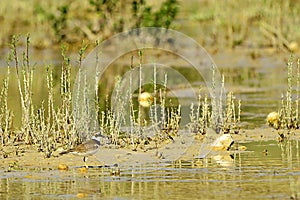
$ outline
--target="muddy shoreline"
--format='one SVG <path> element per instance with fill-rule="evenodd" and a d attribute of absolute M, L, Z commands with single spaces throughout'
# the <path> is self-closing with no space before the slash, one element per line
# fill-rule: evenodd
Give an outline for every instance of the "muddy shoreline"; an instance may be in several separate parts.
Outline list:
<path fill-rule="evenodd" d="M 201 142 L 197 140 L 190 134 L 184 134 L 186 135 L 172 143 L 158 149 L 159 157 L 156 150 L 150 150 L 146 152 L 138 151 L 133 151 L 129 149 L 115 149 L 103 148 L 98 151 L 98 153 L 92 156 L 87 158 L 87 165 L 91 168 L 102 166 L 112 166 L 116 164 L 122 166 L 126 165 L 131 166 L 150 163 L 164 163 L 179 160 L 192 160 L 197 154 L 201 146 Z M 49 158 L 45 158 L 44 153 L 40 152 L 37 152 L 36 147 L 29 145 L 20 145 L 18 146 L 6 146 L 1 149 L 0 157 L 2 157 L 0 166 L 0 170 L 6 172 L 21 170 L 29 171 L 34 170 L 57 170 L 59 164 L 63 164 L 71 168 L 79 168 L 85 165 L 81 156 L 75 156 L 70 154 L 59 156 L 55 153 Z M 239 134 L 233 134 L 232 137 L 234 138 L 235 144 L 246 146 L 248 142 L 257 141 L 267 141 L 271 140 L 279 142 L 283 142 L 287 140 L 300 140 L 300 130 L 292 130 L 289 134 L 287 130 L 283 131 L 275 130 L 271 128 L 257 128 L 250 130 L 241 130 Z M 285 137 L 283 141 L 280 138 L 279 133 L 284 134 Z"/>

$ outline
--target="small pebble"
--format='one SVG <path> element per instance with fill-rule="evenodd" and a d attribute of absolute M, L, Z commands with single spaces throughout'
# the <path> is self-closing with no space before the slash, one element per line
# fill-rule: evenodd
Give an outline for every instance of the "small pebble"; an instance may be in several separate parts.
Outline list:
<path fill-rule="evenodd" d="M 59 163 L 61 164 L 58 165 L 58 169 L 62 171 L 67 171 L 68 170 L 68 166 L 64 164 Z"/>
<path fill-rule="evenodd" d="M 78 168 L 78 171 L 81 173 L 86 173 L 88 170 L 88 168 L 84 167 L 80 167 L 82 168 Z"/>
<path fill-rule="evenodd" d="M 79 193 L 75 196 L 77 196 L 77 198 L 84 198 L 88 197 L 88 194 L 84 193 Z"/>
<path fill-rule="evenodd" d="M 243 151 L 247 150 L 247 147 L 246 146 L 242 146 L 242 145 L 238 147 L 238 150 Z"/>

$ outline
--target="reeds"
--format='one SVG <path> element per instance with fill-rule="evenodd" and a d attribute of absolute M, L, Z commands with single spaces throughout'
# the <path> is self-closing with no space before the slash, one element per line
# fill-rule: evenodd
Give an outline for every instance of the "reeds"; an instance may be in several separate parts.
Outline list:
<path fill-rule="evenodd" d="M 47 101 L 41 99 L 41 106 L 39 107 L 33 104 L 33 87 L 34 67 L 30 64 L 29 50 L 30 40 L 29 35 L 26 36 L 25 50 L 22 53 L 22 59 L 20 59 L 20 53 L 18 50 L 18 36 L 12 36 L 11 47 L 11 52 L 8 61 L 8 67 L 7 76 L 3 81 L 3 85 L 1 91 L 1 107 L 0 112 L 1 134 L 1 145 L 17 142 L 23 142 L 26 144 L 30 144 L 37 145 L 38 150 L 44 152 L 46 157 L 50 157 L 53 151 L 55 151 L 60 145 L 71 147 L 81 142 L 80 137 L 76 137 L 75 127 L 73 117 L 71 85 L 71 70 L 70 59 L 65 55 L 64 48 L 62 52 L 63 60 L 61 71 L 60 88 L 61 105 L 53 99 L 55 95 L 53 83 L 54 84 L 52 68 L 51 66 L 46 66 L 45 71 L 48 95 L 47 96 Z M 11 66 L 10 65 L 11 61 L 14 64 L 19 95 L 21 106 L 21 126 L 19 131 L 16 127 L 12 127 L 12 118 L 13 114 L 8 107 L 8 86 Z"/>
<path fill-rule="evenodd" d="M 191 132 L 195 133 L 202 135 L 205 135 L 206 133 L 206 127 L 207 129 L 210 123 L 210 112 L 208 100 L 207 96 L 206 95 L 202 101 L 201 92 L 200 94 L 201 90 L 199 92 L 198 99 L 198 103 L 196 106 L 196 111 L 195 109 L 195 105 L 193 104 L 191 104 L 190 109 L 191 109 L 190 116 L 190 124 L 188 125 Z"/>
<path fill-rule="evenodd" d="M 141 49 L 138 53 L 138 65 L 136 69 L 138 73 L 137 79 L 130 73 L 129 87 L 124 95 L 120 89 L 121 79 L 116 76 L 115 105 L 124 105 L 124 97 L 129 97 L 129 116 L 127 116 L 123 106 L 119 106 L 117 110 L 113 110 L 109 104 L 109 97 L 106 93 L 106 110 L 99 111 L 99 98 L 98 89 L 99 74 L 95 76 L 96 91 L 91 91 L 87 84 L 88 74 L 80 68 L 78 74 L 77 85 L 72 85 L 72 71 L 75 66 L 71 65 L 70 59 L 66 54 L 66 47 L 62 46 L 62 61 L 60 77 L 59 92 L 54 87 L 53 66 L 48 66 L 44 69 L 47 89 L 47 98 L 41 100 L 41 106 L 33 105 L 33 78 L 34 70 L 29 59 L 29 34 L 26 39 L 26 46 L 20 63 L 18 51 L 18 38 L 13 36 L 9 61 L 13 59 L 15 67 L 22 114 L 20 131 L 16 130 L 16 127 L 12 127 L 12 118 L 13 114 L 8 107 L 8 86 L 11 66 L 8 67 L 7 76 L 3 81 L 0 100 L 1 146 L 7 145 L 11 142 L 19 141 L 37 146 L 38 150 L 44 152 L 45 157 L 51 157 L 52 153 L 59 147 L 70 148 L 86 139 L 92 131 L 96 131 L 96 124 L 99 123 L 102 134 L 106 135 L 117 148 L 127 148 L 146 151 L 150 149 L 156 149 L 169 142 L 179 135 L 180 126 L 182 105 L 175 103 L 167 96 L 168 74 L 164 74 L 163 79 L 158 81 L 157 65 L 153 65 L 153 77 L 152 88 L 148 88 L 153 98 L 149 102 L 149 108 L 144 108 L 135 98 L 145 92 L 143 87 L 143 53 Z M 207 128 L 213 125 L 225 133 L 237 133 L 240 116 L 240 101 L 237 107 L 236 102 L 232 93 L 227 94 L 227 103 L 225 111 L 222 106 L 223 97 L 211 99 L 207 95 L 203 96 L 199 93 L 198 105 L 191 105 L 190 129 L 194 132 L 204 136 Z M 83 45 L 79 52 L 79 64 L 81 67 L 87 45 Z M 220 106 L 212 110 L 210 102 Z M 129 117 L 129 127 L 124 127 L 125 121 Z M 98 121 L 91 120 L 90 116 L 98 116 Z M 133 89 L 134 81 L 137 81 L 138 89 Z M 133 70 L 133 56 L 131 62 L 131 70 Z M 91 109 L 92 104 L 95 104 L 96 110 Z M 145 112 L 150 115 L 148 120 Z M 60 99 L 55 98 L 59 93 Z M 224 78 L 222 91 L 224 89 Z"/>
<path fill-rule="evenodd" d="M 225 94 L 225 88 L 224 84 L 225 84 L 224 76 L 222 76 L 222 86 L 219 99 L 215 97 L 216 92 L 216 88 L 213 88 L 213 93 L 210 103 L 207 94 L 206 94 L 202 100 L 201 90 L 199 90 L 198 101 L 198 105 L 196 105 L 196 110 L 194 104 L 191 105 L 190 120 L 191 121 L 188 126 L 191 131 L 197 134 L 202 135 L 206 135 L 206 128 L 212 127 L 218 133 L 225 133 L 223 134 L 232 133 L 236 134 L 239 133 L 239 129 L 241 109 L 241 100 L 236 100 L 232 92 Z M 226 98 L 226 104 L 225 108 L 223 108 L 223 94 Z M 212 84 L 214 87 L 214 67 L 213 70 L 213 77 Z"/>
<path fill-rule="evenodd" d="M 177 135 L 181 118 L 181 106 L 171 107 L 166 106 L 167 97 L 166 95 L 168 75 L 164 73 L 164 79 L 159 81 L 157 79 L 157 67 L 154 63 L 152 74 L 152 82 L 146 87 L 144 87 L 144 79 L 143 53 L 140 49 L 138 52 L 138 63 L 137 67 L 133 68 L 133 55 L 131 59 L 129 78 L 125 88 L 122 87 L 124 83 L 120 82 L 116 83 L 114 94 L 113 105 L 118 105 L 112 110 L 108 105 L 102 113 L 100 119 L 100 126 L 106 136 L 107 134 L 117 147 L 125 147 L 134 150 L 141 150 L 146 151 L 152 148 L 158 148 L 161 144 Z M 143 95 L 147 96 L 146 100 L 140 99 Z M 108 99 L 105 103 L 108 104 Z"/>
<path fill-rule="evenodd" d="M 217 127 L 211 125 L 212 119 L 212 117 L 216 117 L 211 114 L 212 112 L 207 96 L 205 96 L 203 100 L 199 96 L 199 100 L 198 105 L 196 105 L 197 109 L 195 111 L 195 105 L 192 104 L 190 108 L 191 108 L 190 120 L 191 120 L 190 124 L 188 125 L 190 130 L 191 131 L 197 134 L 201 135 L 205 135 L 206 133 L 206 129 L 209 127 L 213 127 L 217 133 L 232 133 L 236 134 L 239 133 L 239 129 L 240 129 L 239 125 L 240 121 L 241 105 L 241 101 L 236 101 L 234 96 L 232 92 L 230 92 L 227 96 L 226 107 L 225 111 L 222 112 L 222 118 L 224 118 L 224 121 L 220 122 Z"/>
<path fill-rule="evenodd" d="M 11 52 L 15 65 L 17 78 L 18 86 L 19 93 L 21 101 L 22 117 L 22 121 L 21 134 L 16 137 L 25 137 L 25 144 L 29 144 L 37 140 L 36 139 L 33 134 L 32 125 L 32 119 L 34 118 L 32 100 L 32 87 L 33 73 L 33 69 L 30 64 L 29 59 L 29 46 L 30 40 L 27 34 L 26 41 L 25 51 L 22 52 L 22 58 L 20 63 L 19 54 L 18 56 L 17 47 L 18 37 L 14 36 L 12 37 L 11 48 Z"/>
<path fill-rule="evenodd" d="M 10 109 L 9 111 L 8 104 L 8 90 L 10 73 L 10 69 L 9 62 L 8 62 L 7 74 L 2 83 L 2 86 L 0 94 L 0 131 L 1 145 L 2 147 L 10 143 L 11 136 L 12 130 L 12 113 Z M 8 61 L 10 61 L 11 58 L 8 58 Z"/>
<path fill-rule="evenodd" d="M 299 119 L 299 91 L 300 69 L 300 63 L 299 58 L 297 62 L 297 67 L 294 66 L 294 58 L 291 56 L 288 62 L 287 69 L 287 85 L 288 87 L 286 92 L 285 95 L 282 95 L 281 102 L 281 107 L 279 113 L 279 121 L 278 128 L 281 129 L 287 129 L 289 130 L 294 129 L 298 129 L 300 124 Z"/>

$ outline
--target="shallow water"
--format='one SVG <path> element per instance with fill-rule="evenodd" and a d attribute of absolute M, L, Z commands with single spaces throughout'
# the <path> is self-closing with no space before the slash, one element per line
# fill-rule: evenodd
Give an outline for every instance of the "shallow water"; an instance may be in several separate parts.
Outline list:
<path fill-rule="evenodd" d="M 109 173 L 117 168 L 113 167 L 97 168 L 89 168 L 87 172 L 80 172 L 76 167 L 72 168 L 68 171 L 50 170 L 36 170 L 16 171 L 8 172 L 2 171 L 0 177 L 0 199 L 71 199 L 84 197 L 88 199 L 194 199 L 265 199 L 269 198 L 282 199 L 296 199 L 300 197 L 300 169 L 299 144 L 295 141 L 289 141 L 283 144 L 272 141 L 267 142 L 252 142 L 244 144 L 248 148 L 246 152 L 232 153 L 231 157 L 224 155 L 221 156 L 215 155 L 204 160 L 183 161 L 179 162 L 160 164 L 152 164 L 133 166 L 119 166 L 121 171 L 119 176 L 113 176 Z"/>
<path fill-rule="evenodd" d="M 300 199 L 300 169 L 299 146 L 295 140 L 281 145 L 274 141 L 266 142 L 251 142 L 242 145 L 247 146 L 247 151 L 228 155 L 213 155 L 208 159 L 159 164 L 155 163 L 131 166 L 120 165 L 121 176 L 113 176 L 109 173 L 116 168 L 89 168 L 87 172 L 80 172 L 76 166 L 67 171 L 40 169 L 38 165 L 34 169 L 28 168 L 24 170 L 0 171 L 0 199 L 74 199 L 78 198 L 95 199 L 236 199 Z M 280 96 L 286 89 L 286 65 L 283 57 L 259 57 L 255 61 L 248 56 L 241 55 L 237 52 L 231 55 L 221 52 L 212 56 L 218 68 L 225 76 L 225 86 L 228 91 L 233 91 L 237 99 L 241 99 L 242 103 L 241 124 L 243 128 L 255 128 L 264 126 L 266 116 L 269 112 L 276 111 L 280 105 Z M 60 53 L 54 52 L 49 51 L 32 52 L 32 63 L 37 66 L 51 64 L 54 68 L 55 90 L 59 92 L 59 81 L 61 57 Z M 34 101 L 39 102 L 42 98 L 46 103 L 47 93 L 45 77 L 39 75 L 45 73 L 44 69 L 36 69 L 35 73 L 37 77 L 34 81 Z M 20 119 L 20 103 L 16 97 L 18 93 L 16 79 L 12 76 L 10 86 L 9 104 L 14 105 L 13 109 L 17 119 Z M 182 74 L 190 81 L 193 86 L 198 86 L 200 80 L 196 80 L 194 71 L 186 66 L 179 66 L 175 65 Z M 109 83 L 116 76 L 125 72 L 118 66 L 110 66 L 104 79 Z M 179 89 L 175 90 L 179 92 L 178 96 L 185 96 L 189 91 Z M 5 56 L 1 56 L 0 66 L 6 66 Z M 3 49 L 0 55 L 5 55 L 9 52 Z M 1 76 L 6 76 L 6 70 L 1 70 Z M 109 86 L 102 91 L 112 91 Z M 170 66 L 179 60 L 174 59 Z M 126 62 L 129 67 L 130 56 Z M 189 109 L 189 104 L 184 106 Z M 20 120 L 15 120 L 17 125 Z M 14 74 L 13 68 L 10 74 Z"/>
<path fill-rule="evenodd" d="M 83 197 L 89 199 L 209 199 L 267 199 L 271 198 L 280 199 L 295 199 L 300 198 L 300 167 L 299 148 L 295 140 L 283 145 L 279 145 L 274 141 L 268 142 L 253 142 L 242 144 L 248 147 L 246 152 L 232 154 L 233 159 L 228 155 L 215 155 L 204 160 L 185 161 L 173 163 L 140 165 L 132 166 L 120 166 L 121 176 L 110 176 L 111 168 L 91 168 L 85 173 L 79 172 L 75 166 L 68 171 L 41 169 L 16 170 L 11 172 L 0 171 L 0 199 L 74 199 Z M 273 66 L 271 57 L 267 64 L 256 67 L 247 67 L 219 65 L 219 69 L 225 75 L 226 89 L 234 92 L 237 98 L 242 100 L 242 111 L 241 116 L 242 128 L 255 128 L 264 126 L 266 114 L 279 108 L 280 104 L 280 96 L 285 91 L 286 77 L 284 69 L 285 65 L 281 63 Z M 47 95 L 46 90 L 38 89 L 46 94 L 39 93 L 38 100 Z M 184 66 L 180 71 L 189 74 Z M 278 74 L 284 75 L 278 78 Z M 193 82 L 191 77 L 194 86 L 198 84 Z"/>

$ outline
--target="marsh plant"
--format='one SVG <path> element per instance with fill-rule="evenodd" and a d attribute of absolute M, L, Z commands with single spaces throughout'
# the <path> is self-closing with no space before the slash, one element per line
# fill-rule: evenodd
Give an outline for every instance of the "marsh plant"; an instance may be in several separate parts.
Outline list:
<path fill-rule="evenodd" d="M 272 127 L 278 130 L 278 136 L 279 134 L 278 141 L 283 142 L 290 137 L 292 130 L 299 129 L 300 125 L 299 116 L 299 100 L 300 78 L 300 60 L 298 59 L 296 65 L 294 62 L 294 58 L 292 55 L 289 59 L 287 66 L 287 91 L 281 97 L 281 105 L 278 112 L 272 112 L 268 115 L 267 120 L 267 124 Z"/>
<path fill-rule="evenodd" d="M 123 110 L 122 106 L 115 115 L 109 109 L 105 112 L 103 112 L 102 119 L 108 119 L 104 122 L 101 122 L 103 130 L 108 130 L 107 133 L 111 134 L 112 139 L 117 145 L 130 148 L 134 150 L 140 149 L 144 151 L 151 149 L 157 149 L 163 145 L 173 141 L 176 136 L 180 136 L 179 131 L 185 127 L 180 127 L 181 117 L 181 105 L 174 101 L 170 103 L 172 100 L 167 96 L 168 84 L 168 74 L 165 74 L 163 82 L 157 81 L 157 66 L 153 64 L 152 83 L 147 87 L 142 85 L 142 51 L 139 52 L 140 62 L 138 67 L 139 76 L 138 91 L 132 91 L 132 86 L 133 78 L 130 73 L 129 88 L 126 94 L 129 98 L 130 110 L 129 127 L 124 131 L 121 130 L 123 121 L 126 116 L 122 116 Z M 202 95 L 200 89 L 197 105 L 192 104 L 190 107 L 190 122 L 188 125 L 190 131 L 204 137 L 208 128 L 213 128 L 218 133 L 231 134 L 235 134 L 239 133 L 239 129 L 241 108 L 241 102 L 236 99 L 231 91 L 226 96 L 224 83 L 225 81 L 223 76 L 222 83 L 221 94 L 219 100 L 213 96 Z M 146 96 L 143 104 L 139 98 L 137 106 L 133 97 L 135 93 L 138 96 Z M 144 112 L 146 109 L 149 114 L 149 119 L 145 119 Z M 121 97 L 117 98 L 118 104 L 124 105 Z M 215 73 L 215 68 L 212 66 L 212 73 Z M 211 109 L 216 106 L 218 109 Z M 212 92 L 216 94 L 217 90 Z M 225 106 L 222 102 L 226 102 Z M 117 91 L 117 96 L 119 92 Z"/>
<path fill-rule="evenodd" d="M 240 129 L 239 125 L 240 123 L 241 105 L 241 101 L 236 99 L 232 92 L 225 94 L 224 79 L 224 75 L 222 78 L 222 85 L 220 99 L 214 99 L 213 96 L 210 100 L 207 94 L 201 95 L 201 88 L 198 96 L 198 101 L 197 105 L 192 104 L 191 106 L 189 129 L 193 132 L 199 135 L 205 135 L 208 128 L 212 127 L 217 133 L 232 134 L 238 134 Z M 218 105 L 217 114 L 213 114 L 212 106 Z M 224 109 L 222 105 L 223 99 L 223 95 L 226 99 L 226 105 Z M 216 116 L 218 119 L 216 125 L 214 123 Z M 219 101 L 217 105 L 216 101 Z"/>
<path fill-rule="evenodd" d="M 287 130 L 298 129 L 300 124 L 299 119 L 299 99 L 300 77 L 300 62 L 299 58 L 296 65 L 294 62 L 294 58 L 291 56 L 288 62 L 287 67 L 287 90 L 285 94 L 282 94 L 281 101 L 281 106 L 279 110 L 279 112 L 277 116 L 273 121 L 268 120 L 268 124 L 276 129 L 285 129 Z"/>
<path fill-rule="evenodd" d="M 182 113 L 182 107 L 176 99 L 168 97 L 168 76 L 166 72 L 162 79 L 158 80 L 157 66 L 153 65 L 152 84 L 143 85 L 142 74 L 144 55 L 141 49 L 138 53 L 138 66 L 134 68 L 138 70 L 139 76 L 134 78 L 131 70 L 129 84 L 125 95 L 117 87 L 121 80 L 117 76 L 115 80 L 116 90 L 116 105 L 124 105 L 122 95 L 129 97 L 129 117 L 124 110 L 124 106 L 120 106 L 120 110 L 114 111 L 110 104 L 110 94 L 105 94 L 106 102 L 105 109 L 101 109 L 100 102 L 99 91 L 90 91 L 86 86 L 88 77 L 78 69 L 79 80 L 77 85 L 73 85 L 72 72 L 77 68 L 71 64 L 71 60 L 66 53 L 66 46 L 62 46 L 61 50 L 62 60 L 60 76 L 55 75 L 52 66 L 46 66 L 43 71 L 46 80 L 47 98 L 40 100 L 40 106 L 33 102 L 33 86 L 35 67 L 30 61 L 29 52 L 30 38 L 27 34 L 25 46 L 23 51 L 18 48 L 18 37 L 12 37 L 11 46 L 11 51 L 8 58 L 7 76 L 3 79 L 0 100 L 0 120 L 1 126 L 0 135 L 1 146 L 12 144 L 26 144 L 35 145 L 39 151 L 43 152 L 49 158 L 58 147 L 71 148 L 87 139 L 97 126 L 91 123 L 99 123 L 102 134 L 108 137 L 115 148 L 128 148 L 135 151 L 139 150 L 146 151 L 153 149 L 157 149 L 166 144 L 174 141 L 176 137 L 180 135 Z M 230 133 L 238 133 L 240 118 L 240 102 L 237 103 L 232 93 L 227 94 L 226 101 L 223 97 L 225 90 L 223 77 L 222 86 L 222 95 L 217 99 L 199 93 L 198 105 L 191 105 L 190 122 L 189 127 L 192 132 L 204 136 L 207 128 L 213 126 L 217 132 Z M 8 91 L 12 68 L 15 68 L 15 74 L 21 106 L 21 124 L 19 128 L 13 125 L 13 114 L 8 105 Z M 83 44 L 78 54 L 78 62 L 80 68 L 88 45 Z M 74 91 L 82 85 L 85 86 L 83 91 L 74 95 Z M 96 72 L 95 84 L 99 84 L 99 72 Z M 88 102 L 96 105 L 96 110 L 90 109 L 91 104 L 84 105 Z M 92 92 L 95 99 L 89 100 L 87 95 Z M 97 122 L 88 120 L 90 116 L 96 116 Z M 138 81 L 138 89 L 133 88 L 133 81 Z M 226 108 L 222 107 L 220 102 L 227 101 Z M 74 111 L 74 103 L 85 103 L 81 106 L 76 106 Z M 134 69 L 132 56 L 130 69 Z M 212 106 L 221 105 L 213 111 Z M 55 78 L 60 82 L 57 86 Z M 128 117 L 130 122 L 125 124 Z M 77 118 L 84 119 L 78 122 Z M 96 63 L 100 59 L 96 57 Z M 81 111 L 75 109 L 86 109 Z M 96 46 L 100 44 L 96 41 Z M 55 88 L 55 84 L 59 89 Z M 88 113 L 92 111 L 96 113 Z"/>
<path fill-rule="evenodd" d="M 105 111 L 102 111 L 100 119 L 100 126 L 104 133 L 110 137 L 112 141 L 116 146 L 129 148 L 135 151 L 140 150 L 146 151 L 150 149 L 156 148 L 156 149 L 166 142 L 171 141 L 178 134 L 181 117 L 181 106 L 177 104 L 174 106 L 169 106 L 172 104 L 172 100 L 167 97 L 167 83 L 168 77 L 165 73 L 163 82 L 159 82 L 157 79 L 157 65 L 153 66 L 153 73 L 152 83 L 147 85 L 142 84 L 143 53 L 140 49 L 138 53 L 139 59 L 138 57 L 139 63 L 136 69 L 139 75 L 138 80 L 133 75 L 131 70 L 129 76 L 129 84 L 125 96 L 129 97 L 129 111 L 128 113 L 124 111 L 124 106 L 119 106 L 117 112 L 113 112 L 109 106 L 106 107 Z M 115 104 L 120 105 L 126 104 L 119 89 L 120 80 L 117 80 Z M 133 82 L 137 80 L 138 89 L 134 90 Z M 134 69 L 133 64 L 133 56 L 131 62 L 131 69 Z M 125 122 L 128 117 L 129 123 Z M 129 114 L 129 116 L 125 116 L 124 113 Z"/>
<path fill-rule="evenodd" d="M 22 115 L 22 122 L 21 133 L 16 136 L 18 137 L 25 138 L 25 143 L 29 144 L 30 142 L 37 140 L 33 134 L 32 125 L 33 123 L 34 113 L 32 101 L 32 87 L 33 73 L 33 69 L 30 64 L 29 57 L 29 45 L 30 41 L 29 39 L 29 35 L 27 35 L 26 40 L 26 44 L 25 51 L 22 52 L 22 56 L 20 61 L 17 50 L 17 46 L 18 38 L 15 36 L 13 36 L 11 44 L 11 51 L 16 70 L 16 73 L 19 93 L 21 101 Z"/>
<path fill-rule="evenodd" d="M 12 130 L 12 113 L 10 109 L 8 107 L 8 90 L 10 73 L 9 61 L 8 63 L 7 74 L 2 83 L 2 87 L 0 93 L 0 106 L 1 104 L 0 111 L 0 132 L 1 142 L 1 146 L 3 146 L 10 143 L 11 141 L 11 134 L 10 134 Z M 10 59 L 9 57 L 8 60 Z"/>
<path fill-rule="evenodd" d="M 40 106 L 34 105 L 33 100 L 33 80 L 35 69 L 30 62 L 29 53 L 30 38 L 28 34 L 26 38 L 25 49 L 21 52 L 19 51 L 18 44 L 18 36 L 12 36 L 11 47 L 11 51 L 8 57 L 8 62 L 7 75 L 3 82 L 1 90 L 1 107 L 0 111 L 1 139 L 1 145 L 3 146 L 16 143 L 14 142 L 36 145 L 40 151 L 44 152 L 46 157 L 50 157 L 53 151 L 57 149 L 58 146 L 66 146 L 69 148 L 81 142 L 83 140 L 76 134 L 73 119 L 71 89 L 71 69 L 70 58 L 66 56 L 64 47 L 62 47 L 62 53 L 63 61 L 61 66 L 60 93 L 60 98 L 59 102 L 56 102 L 55 97 L 57 95 L 54 90 L 53 67 L 47 65 L 44 70 L 46 78 L 47 88 L 48 93 L 46 101 L 42 100 Z M 13 114 L 8 106 L 8 85 L 11 75 L 10 71 L 13 67 L 16 74 L 15 74 L 21 106 L 21 126 L 18 131 L 18 127 L 12 127 L 12 120 Z M 13 62 L 14 67 L 10 66 Z"/>

